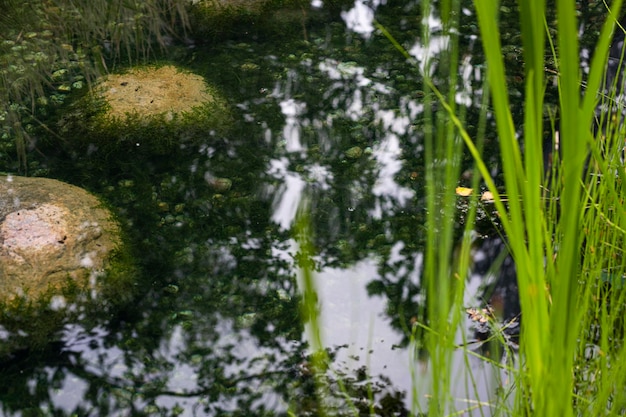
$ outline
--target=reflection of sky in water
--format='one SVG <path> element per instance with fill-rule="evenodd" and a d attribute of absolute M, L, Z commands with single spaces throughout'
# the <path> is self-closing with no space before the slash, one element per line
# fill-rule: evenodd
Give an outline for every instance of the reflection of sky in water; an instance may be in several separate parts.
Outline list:
<path fill-rule="evenodd" d="M 377 263 L 369 258 L 347 269 L 325 268 L 316 275 L 316 281 L 319 299 L 321 300 L 320 319 L 322 326 L 322 339 L 327 347 L 348 346 L 338 351 L 334 366 L 338 369 L 355 370 L 364 366 L 368 367 L 370 375 L 374 378 L 382 375 L 391 377 L 395 389 L 411 392 L 411 375 L 407 370 L 412 366 L 409 349 L 396 347 L 402 337 L 390 326 L 389 317 L 385 314 L 386 300 L 379 297 L 369 297 L 366 290 L 367 284 L 377 276 Z"/>
<path fill-rule="evenodd" d="M 283 137 L 285 141 L 285 147 L 287 152 L 295 152 L 304 150 L 303 146 L 300 139 L 300 122 L 298 117 L 306 108 L 306 103 L 298 102 L 293 99 L 288 99 L 280 103 L 281 110 L 285 117 L 286 123 L 283 132 Z"/>
<path fill-rule="evenodd" d="M 186 354 L 189 349 L 189 340 L 195 340 L 196 349 L 204 347 L 215 354 L 225 357 L 231 355 L 236 359 L 224 364 L 226 376 L 259 375 L 260 379 L 252 378 L 248 381 L 238 381 L 237 386 L 239 390 L 246 386 L 262 394 L 258 400 L 268 409 L 284 412 L 287 406 L 262 376 L 274 370 L 272 364 L 281 360 L 275 349 L 259 346 L 246 329 L 236 329 L 231 319 L 219 319 L 214 329 L 218 340 L 206 340 L 202 347 L 203 333 L 191 338 L 181 325 L 176 325 L 169 333 L 168 338 L 162 339 L 159 347 L 146 358 L 147 362 L 129 361 L 124 352 L 115 346 L 104 346 L 102 340 L 107 332 L 102 329 L 95 329 L 87 336 L 80 326 L 68 326 L 65 331 L 66 351 L 79 354 L 84 371 L 80 378 L 69 371 L 59 385 L 50 389 L 50 396 L 55 405 L 69 414 L 78 407 L 92 408 L 84 399 L 88 386 L 84 381 L 85 373 L 114 385 L 119 382 L 118 395 L 126 397 L 126 404 L 111 401 L 113 415 L 129 415 L 130 407 L 150 413 L 150 404 L 139 394 L 124 390 L 133 386 L 128 384 L 130 374 L 139 383 L 133 387 L 141 392 L 143 386 L 162 379 L 166 381 L 166 385 L 155 400 L 156 405 L 171 410 L 179 407 L 182 417 L 207 415 L 199 410 L 206 401 L 206 386 L 199 385 L 202 355 L 187 360 Z M 238 405 L 227 398 L 211 403 L 213 407 L 234 412 L 239 411 Z M 156 367 L 150 364 L 151 359 L 164 360 L 170 365 L 164 367 Z M 285 340 L 278 340 L 286 352 L 292 351 L 293 344 Z M 53 370 L 48 369 L 48 376 L 51 381 Z M 32 386 L 38 386 L 34 380 Z M 199 395 L 188 395 L 195 392 Z M 220 353 L 227 350 L 228 354 Z"/>
<path fill-rule="evenodd" d="M 302 198 L 302 194 L 306 184 L 299 174 L 287 171 L 288 163 L 287 158 L 281 158 L 270 161 L 269 174 L 276 178 L 280 178 L 284 182 L 276 192 L 273 204 L 273 208 L 272 220 L 286 230 L 290 228 L 295 217 Z"/>
<path fill-rule="evenodd" d="M 430 75 L 433 75 L 435 69 L 432 63 L 433 58 L 436 58 L 439 53 L 447 49 L 449 42 L 449 37 L 437 35 L 433 34 L 442 29 L 441 21 L 433 15 L 430 15 L 421 21 L 425 28 L 426 32 L 431 34 L 428 40 L 428 43 L 425 43 L 421 40 L 416 40 L 415 44 L 408 50 L 408 53 L 415 58 L 422 73 Z"/>
<path fill-rule="evenodd" d="M 376 182 L 372 191 L 379 198 L 375 208 L 371 215 L 377 219 L 382 217 L 383 212 L 388 212 L 393 208 L 397 206 L 404 206 L 407 201 L 414 196 L 414 191 L 408 188 L 398 185 L 395 179 L 396 174 L 402 169 L 402 152 L 399 139 L 396 133 L 402 134 L 407 132 L 410 124 L 409 118 L 405 116 L 398 117 L 391 111 L 378 111 L 377 116 L 382 123 L 386 134 L 383 140 L 373 148 L 373 155 L 378 164 L 379 170 Z"/>
<path fill-rule="evenodd" d="M 374 18 L 374 11 L 362 2 L 358 0 L 356 0 L 353 8 L 345 12 L 341 12 L 341 17 L 345 22 L 347 27 L 351 30 L 361 35 L 366 38 L 369 38 L 374 30 L 373 22 Z M 378 1 L 374 1 L 374 6 L 378 6 L 382 2 Z"/>
<path fill-rule="evenodd" d="M 428 363 L 418 363 L 412 356 L 410 349 L 395 347 L 401 337 L 391 325 L 385 311 L 385 299 L 368 296 L 366 288 L 371 281 L 378 278 L 378 263 L 370 257 L 344 269 L 327 267 L 318 272 L 315 280 L 321 305 L 322 338 L 327 347 L 348 346 L 338 350 L 334 366 L 339 370 L 355 370 L 366 365 L 372 378 L 381 375 L 390 376 L 395 388 L 407 391 L 406 406 L 411 410 L 412 403 L 411 392 L 422 406 L 427 406 L 426 398 L 432 379 L 439 376 L 430 374 Z M 366 69 L 354 62 L 343 62 L 324 57 L 318 65 L 318 70 L 334 83 L 331 88 L 343 92 L 342 102 L 332 104 L 342 109 L 344 116 L 356 123 L 368 114 L 373 114 L 373 121 L 381 126 L 382 136 L 372 145 L 370 157 L 376 162 L 376 179 L 372 192 L 377 198 L 369 217 L 380 219 L 385 215 L 391 215 L 416 196 L 414 190 L 397 184 L 396 178 L 403 165 L 403 151 L 400 136 L 410 134 L 412 121 L 423 112 L 423 105 L 417 100 L 401 97 L 398 108 L 391 109 L 381 108 L 379 103 L 368 102 L 366 94 L 392 94 L 390 87 L 368 77 Z M 293 86 L 290 78 L 281 95 L 279 87 L 275 93 L 278 98 L 288 96 L 279 103 L 285 118 L 283 136 L 287 155 L 270 161 L 269 174 L 283 183 L 274 190 L 274 210 L 272 220 L 286 230 L 292 225 L 301 201 L 305 198 L 308 187 L 327 191 L 332 180 L 329 169 L 317 163 L 303 166 L 298 173 L 289 170 L 290 154 L 294 155 L 306 149 L 301 142 L 301 129 L 306 123 L 319 124 L 317 120 L 300 120 L 306 105 L 288 97 Z M 453 356 L 453 396 L 458 410 L 469 409 L 482 401 L 487 402 L 495 388 L 495 383 L 501 376 L 491 367 L 459 348 Z M 421 70 L 432 74 L 434 70 L 432 63 L 448 46 L 449 38 L 435 34 L 441 30 L 441 21 L 432 15 L 423 21 L 431 30 L 432 34 L 427 45 L 418 41 L 408 50 Z M 354 7 L 341 15 L 347 27 L 365 38 L 369 38 L 374 30 L 373 22 L 374 14 L 373 9 L 357 0 Z M 465 56 L 460 65 L 460 80 L 461 84 L 455 100 L 460 104 L 471 106 L 473 99 L 472 81 L 481 79 L 481 71 L 471 65 L 471 56 Z M 400 259 L 403 242 L 396 242 L 389 262 L 421 264 L 421 253 L 416 254 L 414 260 Z M 481 281 L 481 277 L 473 277 L 468 284 L 467 303 L 472 306 Z M 462 333 L 470 329 L 459 329 L 456 339 L 459 346 L 463 340 Z M 490 415 L 489 407 L 483 404 L 483 415 Z M 417 283 L 419 276 L 415 271 L 410 279 Z M 329 126 L 333 121 L 320 114 Z M 360 184 L 352 184 L 352 191 L 358 190 Z M 382 2 L 373 2 L 371 6 L 375 8 Z M 476 389 L 473 388 L 472 377 L 476 380 Z M 395 271 L 399 276 L 407 272 Z"/>
<path fill-rule="evenodd" d="M 393 329 L 385 312 L 387 302 L 384 298 L 368 296 L 366 285 L 378 277 L 378 265 L 374 259 L 367 259 L 347 268 L 324 268 L 315 275 L 315 283 L 320 302 L 320 316 L 322 339 L 325 346 L 332 348 L 341 346 L 332 365 L 337 372 L 349 372 L 365 367 L 374 382 L 381 376 L 390 377 L 394 389 L 406 392 L 405 405 L 410 410 L 415 399 L 421 408 L 426 408 L 432 380 L 441 376 L 431 374 L 428 361 L 424 362 L 417 361 L 412 354 L 412 347 L 402 348 L 395 345 L 402 339 L 397 330 Z M 507 375 L 458 347 L 452 357 L 452 397 L 458 411 L 480 406 L 485 417 L 491 415 L 489 400 L 499 385 L 498 380 L 507 381 Z M 405 259 L 401 252 L 404 243 L 397 242 L 388 261 L 391 264 L 422 263 L 422 256 L 419 252 L 412 260 Z M 468 284 L 467 302 L 471 303 L 482 278 L 474 275 Z M 463 332 L 467 334 L 467 340 L 473 339 L 470 328 L 460 328 L 455 338 L 455 343 L 460 346 L 464 343 Z M 418 273 L 413 272 L 410 280 L 416 283 L 419 279 Z M 310 335 L 310 326 L 307 322 L 305 330 Z M 510 388 L 511 380 L 502 385 Z M 404 275 L 399 269 L 395 275 Z M 394 276 L 386 276 L 393 281 Z"/>

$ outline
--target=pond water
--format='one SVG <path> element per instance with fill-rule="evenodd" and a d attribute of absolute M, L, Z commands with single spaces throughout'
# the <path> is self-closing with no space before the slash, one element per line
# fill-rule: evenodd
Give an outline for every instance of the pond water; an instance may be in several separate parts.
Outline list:
<path fill-rule="evenodd" d="M 420 43 L 420 3 L 380 1 L 357 5 L 339 18 L 325 18 L 277 37 L 241 34 L 217 43 L 198 41 L 192 50 L 181 47 L 172 52 L 178 62 L 219 87 L 236 109 L 236 127 L 226 136 L 207 131 L 205 142 L 183 143 L 172 152 L 156 153 L 139 142 L 105 154 L 41 146 L 47 158 L 40 160 L 46 174 L 83 187 L 103 197 L 119 214 L 134 245 L 141 269 L 133 302 L 114 312 L 67 325 L 59 339 L 42 350 L 21 353 L 1 365 L 0 394 L 1 416 L 75 415 L 88 416 L 193 415 L 315 415 L 315 386 L 308 357 L 307 333 L 300 316 L 298 282 L 299 252 L 291 230 L 300 203 L 308 201 L 315 244 L 315 275 L 320 305 L 323 340 L 333 358 L 328 400 L 343 416 L 369 412 L 369 398 L 373 398 L 377 415 L 407 415 L 427 405 L 429 373 L 428 360 L 417 356 L 404 329 L 419 312 L 424 215 L 424 175 L 420 65 L 445 45 L 436 16 L 425 19 L 432 28 L 431 44 Z M 476 393 L 463 364 L 465 351 L 459 350 L 454 394 L 459 410 L 474 408 L 473 415 L 490 414 L 489 400 L 497 389 L 508 388 L 506 376 L 474 358 L 468 359 L 479 387 Z M 478 106 L 484 73 L 470 4 L 464 13 L 463 57 L 458 102 L 472 109 Z M 373 26 L 373 17 L 389 29 L 416 60 L 409 64 Z M 481 277 L 475 274 L 468 284 L 467 305 L 477 305 Z M 219 190 L 211 186 L 216 178 L 228 178 L 231 188 Z M 520 59 L 519 50 L 508 46 L 510 61 Z M 469 112 L 468 124 L 476 124 L 477 112 Z M 489 133 L 487 148 L 495 144 L 493 133 Z"/>

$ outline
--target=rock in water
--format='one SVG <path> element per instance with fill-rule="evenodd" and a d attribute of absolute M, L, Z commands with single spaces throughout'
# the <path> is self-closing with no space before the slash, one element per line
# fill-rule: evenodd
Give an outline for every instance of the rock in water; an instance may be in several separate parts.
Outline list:
<path fill-rule="evenodd" d="M 202 76 L 186 72 L 177 67 L 169 65 L 160 67 L 147 66 L 133 67 L 120 74 L 110 74 L 96 81 L 90 94 L 84 95 L 69 105 L 58 123 L 59 133 L 63 135 L 72 152 L 92 154 L 96 152 L 111 156 L 116 152 L 128 153 L 129 148 L 149 154 L 169 155 L 189 143 L 205 143 L 208 137 L 225 135 L 233 126 L 233 119 L 228 100 L 219 93 L 218 88 L 207 83 Z"/>
<path fill-rule="evenodd" d="M 0 300 L 9 302 L 17 297 L 24 297 L 32 302 L 45 294 L 58 294 L 68 282 L 74 284 L 79 288 L 93 287 L 98 278 L 106 269 L 113 251 L 120 243 L 120 229 L 109 211 L 105 209 L 97 198 L 80 188 L 53 179 L 10 176 L 0 176 Z"/>

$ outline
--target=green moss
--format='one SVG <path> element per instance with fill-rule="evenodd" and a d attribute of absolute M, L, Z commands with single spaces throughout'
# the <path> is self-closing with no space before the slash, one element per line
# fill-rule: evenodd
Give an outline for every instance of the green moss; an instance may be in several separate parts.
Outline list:
<path fill-rule="evenodd" d="M 136 293 L 137 280 L 140 273 L 136 260 L 131 250 L 127 249 L 128 245 L 117 248 L 111 255 L 110 262 L 105 276 L 101 281 L 99 288 L 101 299 L 114 309 L 116 309 L 132 301 Z"/>

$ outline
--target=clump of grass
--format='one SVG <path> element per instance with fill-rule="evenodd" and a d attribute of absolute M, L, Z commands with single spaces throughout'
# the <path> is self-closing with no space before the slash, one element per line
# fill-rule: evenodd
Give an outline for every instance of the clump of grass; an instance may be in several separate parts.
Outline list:
<path fill-rule="evenodd" d="M 498 26 L 500 5 L 497 0 L 474 1 L 486 57 L 487 71 L 479 129 L 471 136 L 464 122 L 464 109 L 456 104 L 460 2 L 441 0 L 436 6 L 449 47 L 438 63 L 442 78 L 432 78 L 429 63 L 421 63 L 424 77 L 424 146 L 426 169 L 427 238 L 421 282 L 425 288 L 423 309 L 410 330 L 419 360 L 427 353 L 431 377 L 428 406 L 423 407 L 414 391 L 413 415 L 458 415 L 478 406 L 461 409 L 453 395 L 453 352 L 463 346 L 455 343 L 464 310 L 462 295 L 470 256 L 472 220 L 476 214 L 477 196 L 471 198 L 461 246 L 455 250 L 455 195 L 463 146 L 474 157 L 473 189 L 482 180 L 491 193 L 509 249 L 515 261 L 523 322 L 519 346 L 519 359 L 502 364 L 490 358 L 484 360 L 507 371 L 514 389 L 495 391 L 489 405 L 499 415 L 579 416 L 622 415 L 626 409 L 626 349 L 624 345 L 626 261 L 623 251 L 626 228 L 623 185 L 625 181 L 623 109 L 617 96 L 625 87 L 616 83 L 603 86 L 609 46 L 621 8 L 621 0 L 612 3 L 600 34 L 587 78 L 583 81 L 580 69 L 576 9 L 574 1 L 557 0 L 557 32 L 547 30 L 546 1 L 520 2 L 519 15 L 522 36 L 525 79 L 522 126 L 514 124 Z M 558 119 L 548 137 L 544 134 L 546 76 L 545 72 L 546 44 L 550 44 L 558 75 Z M 497 127 L 504 184 L 498 185 L 486 163 L 482 150 L 487 112 L 493 113 Z M 491 316 L 487 318 L 497 344 L 506 349 L 508 359 L 514 356 L 505 332 Z M 552 141 L 555 149 L 549 173 L 545 173 L 544 141 Z M 597 125 L 603 127 L 594 135 L 594 117 L 598 108 L 615 109 L 615 113 L 603 113 Z M 378 28 L 409 61 L 413 59 L 380 24 Z M 434 3 L 423 1 L 422 18 L 425 23 L 434 11 Z M 430 28 L 425 25 L 422 42 L 429 43 Z M 305 285 L 305 305 L 316 306 L 314 298 L 308 299 Z M 436 113 L 431 110 L 435 103 L 446 111 Z M 478 386 L 470 371 L 470 389 Z M 307 319 L 317 321 L 313 309 Z M 599 96 L 607 105 L 599 107 Z M 467 355 L 478 355 L 467 348 Z"/>
<path fill-rule="evenodd" d="M 621 6 L 621 0 L 611 4 L 585 84 L 581 78 L 575 4 L 564 0 L 557 2 L 557 39 L 550 39 L 559 73 L 559 133 L 554 128 L 551 139 L 544 136 L 546 9 L 545 1 L 520 3 L 519 13 L 524 50 L 525 90 L 523 127 L 514 125 L 498 24 L 499 4 L 496 0 L 474 1 L 487 62 L 487 82 L 498 132 L 506 200 L 488 168 L 481 150 L 481 133 L 475 138 L 471 137 L 463 121 L 463 114 L 454 103 L 457 46 L 453 29 L 448 32 L 450 43 L 445 61 L 449 66 L 449 83 L 431 79 L 427 65 L 423 83 L 447 112 L 439 119 L 427 110 L 433 105 L 427 94 L 425 147 L 427 168 L 428 235 L 423 280 L 427 289 L 423 321 L 415 324 L 424 332 L 414 331 L 415 342 L 426 347 L 434 376 L 428 413 L 439 415 L 455 411 L 450 384 L 452 337 L 458 326 L 459 292 L 452 283 L 462 284 L 468 255 L 467 239 L 463 242 L 458 270 L 450 267 L 453 243 L 448 225 L 455 220 L 451 188 L 455 185 L 457 144 L 460 137 L 475 160 L 477 171 L 494 197 L 494 203 L 511 252 L 517 266 L 517 278 L 524 324 L 521 335 L 519 360 L 513 375 L 516 387 L 516 397 L 512 407 L 499 410 L 507 415 L 599 415 L 623 412 L 624 393 L 612 387 L 623 386 L 622 375 L 626 357 L 623 346 L 624 258 L 622 249 L 625 230 L 622 185 L 624 181 L 622 108 L 617 109 L 619 117 L 607 116 L 599 125 L 606 128 L 594 138 L 592 126 L 612 32 Z M 458 11 L 459 2 L 443 1 L 438 4 L 442 21 L 456 29 L 453 10 Z M 549 175 L 544 174 L 544 141 L 554 139 L 558 149 Z M 609 86 L 608 108 L 613 108 L 622 85 Z M 433 169 L 432 161 L 446 159 L 446 169 Z M 431 2 L 423 2 L 423 16 L 431 16 Z M 401 52 L 410 59 L 402 47 L 380 27 Z M 504 346 L 504 333 L 496 326 L 495 331 Z M 506 398 L 497 397 L 494 403 L 503 404 Z M 429 43 L 427 30 L 422 41 Z M 432 190 L 444 190 L 443 197 Z"/>
<path fill-rule="evenodd" d="M 604 317 L 595 324 L 606 334 L 614 334 L 616 311 L 607 312 L 607 299 L 600 296 L 601 276 L 606 267 L 620 277 L 624 274 L 620 243 L 623 238 L 623 206 L 616 202 L 621 200 L 621 179 L 615 173 L 623 170 L 623 166 L 616 167 L 612 156 L 622 153 L 616 146 L 604 153 L 598 151 L 606 145 L 592 135 L 592 124 L 612 32 L 622 2 L 614 2 L 600 36 L 586 84 L 586 91 L 582 91 L 574 4 L 566 1 L 557 2 L 558 23 L 556 44 L 560 100 L 559 159 L 552 182 L 545 184 L 542 175 L 542 123 L 544 99 L 544 40 L 545 2 L 523 2 L 520 10 L 526 74 L 525 121 L 523 130 L 524 156 L 517 141 L 506 94 L 507 89 L 501 57 L 497 51 L 497 2 L 476 2 L 489 69 L 488 73 L 501 143 L 508 207 L 500 213 L 517 267 L 519 291 L 524 322 L 520 343 L 523 361 L 520 367 L 517 412 L 531 411 L 539 415 L 587 415 L 588 408 L 578 408 L 583 403 L 576 396 L 580 386 L 590 374 L 602 379 L 612 373 L 602 363 L 588 364 L 585 359 L 591 346 L 596 346 L 590 322 L 581 325 L 587 317 Z M 597 407 L 596 401 L 609 396 L 608 384 L 596 392 L 589 402 Z M 549 187 L 553 197 L 546 206 L 541 199 L 543 187 Z M 619 349 L 613 359 L 619 368 L 624 356 Z M 613 286 L 611 298 L 620 299 L 619 291 Z M 604 412 L 617 410 L 603 402 Z M 592 168 L 584 170 L 586 160 Z M 573 372 L 584 368 L 585 372 Z"/>
<path fill-rule="evenodd" d="M 488 67 L 488 78 L 499 137 L 507 202 L 505 206 L 477 147 L 451 106 L 440 93 L 439 96 L 473 156 L 488 187 L 496 198 L 495 203 L 515 262 L 524 324 L 520 342 L 522 359 L 517 368 L 517 393 L 512 415 L 532 413 L 539 415 L 596 415 L 619 411 L 623 404 L 623 394 L 611 388 L 621 377 L 610 370 L 624 367 L 624 353 L 620 342 L 623 317 L 619 307 L 624 298 L 619 286 L 624 273 L 622 250 L 624 215 L 622 196 L 623 166 L 617 156 L 622 154 L 623 134 L 594 139 L 591 126 L 597 102 L 596 97 L 604 71 L 612 31 L 622 2 L 614 2 L 600 37 L 587 82 L 587 92 L 582 92 L 574 4 L 566 1 L 557 2 L 558 27 L 556 45 L 559 76 L 560 112 L 559 152 L 553 173 L 548 182 L 543 174 L 544 53 L 546 2 L 522 2 L 520 12 L 526 76 L 524 109 L 523 144 L 517 137 L 510 106 L 498 30 L 498 3 L 494 1 L 476 1 L 476 6 Z M 591 400 L 580 395 L 581 388 L 595 386 Z M 604 360 L 588 361 L 591 350 Z M 600 345 L 592 332 L 592 328 L 600 328 Z M 545 188 L 550 190 L 551 199 L 544 200 Z M 583 318 L 594 317 L 595 326 L 587 320 L 582 326 Z M 446 373 L 445 364 L 437 368 Z M 591 168 L 584 170 L 586 160 Z M 590 384 L 590 376 L 597 380 Z"/>

